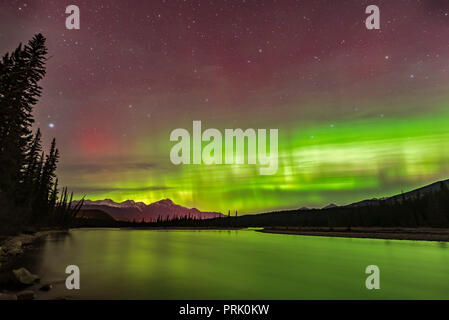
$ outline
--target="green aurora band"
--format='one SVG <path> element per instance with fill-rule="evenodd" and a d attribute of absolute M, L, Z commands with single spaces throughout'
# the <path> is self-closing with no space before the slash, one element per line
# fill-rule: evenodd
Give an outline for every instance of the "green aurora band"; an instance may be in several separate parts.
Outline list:
<path fill-rule="evenodd" d="M 159 137 L 162 150 L 159 156 L 161 160 L 153 169 L 150 165 L 143 175 L 141 167 L 114 174 L 107 170 L 100 170 L 95 173 L 90 172 L 85 176 L 78 176 L 78 185 L 83 192 L 77 192 L 78 198 L 87 192 L 89 199 L 96 200 L 108 198 L 118 201 L 132 199 L 149 203 L 168 197 L 177 203 L 190 206 L 201 204 L 200 209 L 223 212 L 230 210 L 246 213 L 311 206 L 321 206 L 331 202 L 344 204 L 368 198 L 389 196 L 448 176 L 449 150 L 449 102 L 447 98 L 433 104 L 427 112 L 389 118 L 383 115 L 367 116 L 337 121 L 331 124 L 317 123 L 279 129 L 279 167 L 277 173 L 271 176 L 260 175 L 256 165 L 191 165 L 173 166 L 169 160 L 169 152 L 174 143 L 169 143 L 168 136 Z M 84 187 L 82 181 L 88 182 Z"/>

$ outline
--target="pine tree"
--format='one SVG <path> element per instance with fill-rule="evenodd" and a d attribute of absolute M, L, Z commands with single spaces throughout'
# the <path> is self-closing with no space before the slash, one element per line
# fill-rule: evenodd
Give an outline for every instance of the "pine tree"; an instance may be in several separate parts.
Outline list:
<path fill-rule="evenodd" d="M 0 191 L 15 202 L 18 200 L 15 196 L 20 188 L 28 154 L 33 144 L 31 143 L 33 138 L 31 128 L 34 121 L 32 114 L 32 110 L 41 94 L 42 88 L 37 84 L 45 76 L 45 66 L 47 50 L 45 46 L 45 38 L 39 33 L 25 46 L 20 45 L 11 55 L 6 54 L 0 63 Z"/>
<path fill-rule="evenodd" d="M 35 135 L 28 152 L 25 158 L 25 167 L 23 179 L 24 184 L 28 184 L 32 182 L 32 180 L 36 178 L 36 171 L 39 159 L 39 156 L 42 151 L 41 140 L 41 133 L 39 128 Z"/>
<path fill-rule="evenodd" d="M 41 154 L 42 150 L 41 143 L 41 133 L 39 128 L 35 135 L 28 152 L 26 155 L 22 178 L 21 181 L 21 188 L 17 194 L 18 198 L 21 203 L 27 203 L 31 204 L 32 202 L 33 195 L 36 190 L 40 180 L 41 170 Z"/>
<path fill-rule="evenodd" d="M 56 173 L 55 173 L 59 156 L 59 152 L 56 146 L 55 138 L 53 139 L 50 150 L 50 153 L 45 157 L 45 161 L 41 165 L 42 167 L 39 181 L 37 187 L 37 189 L 33 197 L 34 199 L 32 209 L 32 220 L 37 220 L 41 221 L 45 219 L 49 219 L 53 215 L 54 206 L 53 202 L 57 201 L 52 199 L 53 195 L 58 192 L 54 190 L 56 182 Z"/>
<path fill-rule="evenodd" d="M 53 138 L 49 154 L 45 155 L 42 150 L 40 129 L 33 136 L 32 127 L 34 120 L 32 114 L 33 108 L 41 95 L 42 89 L 37 83 L 46 75 L 45 67 L 47 51 L 45 44 L 46 39 L 39 33 L 25 46 L 20 45 L 13 53 L 4 55 L 0 61 L 0 206 L 9 212 L 14 212 L 14 216 L 1 217 L 0 224 L 4 221 L 16 225 L 23 225 L 27 223 L 46 225 L 54 223 L 65 226 L 74 218 L 82 205 L 82 200 L 72 208 L 72 194 L 69 200 L 66 187 L 58 200 L 58 182 L 56 176 L 56 169 L 59 158 L 59 151 Z"/>

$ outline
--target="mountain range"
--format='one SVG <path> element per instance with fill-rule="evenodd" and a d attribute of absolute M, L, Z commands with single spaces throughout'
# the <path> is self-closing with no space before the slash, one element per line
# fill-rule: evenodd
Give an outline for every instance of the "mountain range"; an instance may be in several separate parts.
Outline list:
<path fill-rule="evenodd" d="M 188 208 L 175 204 L 171 199 L 165 199 L 148 205 L 142 202 L 137 202 L 129 200 L 119 203 L 109 199 L 95 201 L 85 200 L 82 207 L 83 212 L 95 210 L 103 211 L 115 219 L 123 221 L 143 221 L 148 222 L 155 221 L 159 218 L 163 219 L 172 218 L 176 218 L 189 217 L 197 219 L 203 219 L 216 218 L 225 215 L 215 212 L 203 212 L 195 208 Z"/>
<path fill-rule="evenodd" d="M 160 219 L 189 217 L 197 219 L 207 219 L 220 217 L 224 217 L 223 213 L 213 212 L 203 212 L 195 208 L 188 208 L 175 204 L 171 199 L 165 199 L 148 205 L 142 202 L 137 202 L 129 200 L 119 203 L 109 199 L 95 201 L 87 200 L 84 201 L 79 217 L 106 220 L 111 219 L 123 221 L 151 222 Z M 449 190 L 449 180 L 444 180 L 404 193 L 390 197 L 369 199 L 342 206 L 331 204 L 320 210 L 331 210 L 339 208 L 343 208 L 373 206 L 379 206 L 385 204 L 391 204 L 395 202 L 401 203 L 404 200 L 414 199 L 422 197 L 427 194 L 435 192 L 441 189 L 442 185 L 446 186 Z M 304 212 L 317 210 L 304 207 L 298 210 Z M 101 214 L 102 211 L 106 215 Z M 108 214 L 110 217 L 106 219 Z M 78 202 L 74 201 L 75 205 Z"/>
<path fill-rule="evenodd" d="M 449 189 L 449 179 L 446 180 L 438 181 L 420 188 L 415 189 L 404 193 L 399 194 L 389 197 L 379 198 L 375 198 L 361 201 L 357 202 L 347 205 L 347 207 L 358 207 L 362 206 L 388 204 L 395 202 L 401 203 L 403 200 L 407 200 L 419 198 L 427 194 L 436 192 L 440 190 L 442 186 L 444 186 Z"/>
<path fill-rule="evenodd" d="M 388 197 L 367 199 L 349 204 L 345 205 L 337 205 L 332 203 L 320 209 L 304 207 L 300 207 L 299 211 L 320 210 L 327 210 L 336 208 L 353 207 L 376 206 L 387 204 L 391 204 L 395 202 L 401 203 L 404 200 L 416 199 L 424 196 L 430 193 L 436 192 L 440 190 L 442 186 L 444 186 L 449 189 L 449 179 L 446 180 L 438 181 L 422 187 L 403 193 Z"/>

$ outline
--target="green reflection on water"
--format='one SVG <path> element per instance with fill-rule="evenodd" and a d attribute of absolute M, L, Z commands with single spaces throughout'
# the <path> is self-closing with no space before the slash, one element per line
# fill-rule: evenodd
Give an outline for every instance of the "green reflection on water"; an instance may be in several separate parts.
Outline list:
<path fill-rule="evenodd" d="M 73 230 L 68 237 L 60 238 L 50 237 L 28 262 L 29 268 L 42 276 L 42 282 L 56 283 L 55 290 L 41 297 L 69 296 L 86 299 L 449 299 L 449 249 L 446 243 L 406 241 L 312 237 L 261 233 L 251 230 L 229 231 L 161 231 L 139 230 Z M 81 271 L 81 291 L 65 291 L 65 267 L 72 264 L 79 266 Z M 379 266 L 381 271 L 381 289 L 369 291 L 365 287 L 365 267 L 372 264 Z"/>

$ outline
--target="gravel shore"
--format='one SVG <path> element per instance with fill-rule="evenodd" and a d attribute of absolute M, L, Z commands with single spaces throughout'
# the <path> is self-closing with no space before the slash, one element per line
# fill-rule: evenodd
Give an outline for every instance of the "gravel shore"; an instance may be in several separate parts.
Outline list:
<path fill-rule="evenodd" d="M 402 240 L 431 241 L 449 242 L 449 229 L 429 228 L 349 228 L 311 228 L 277 227 L 274 228 L 265 228 L 259 232 L 269 233 L 286 234 L 310 236 L 338 237 L 357 238 L 370 238 L 379 239 Z"/>

